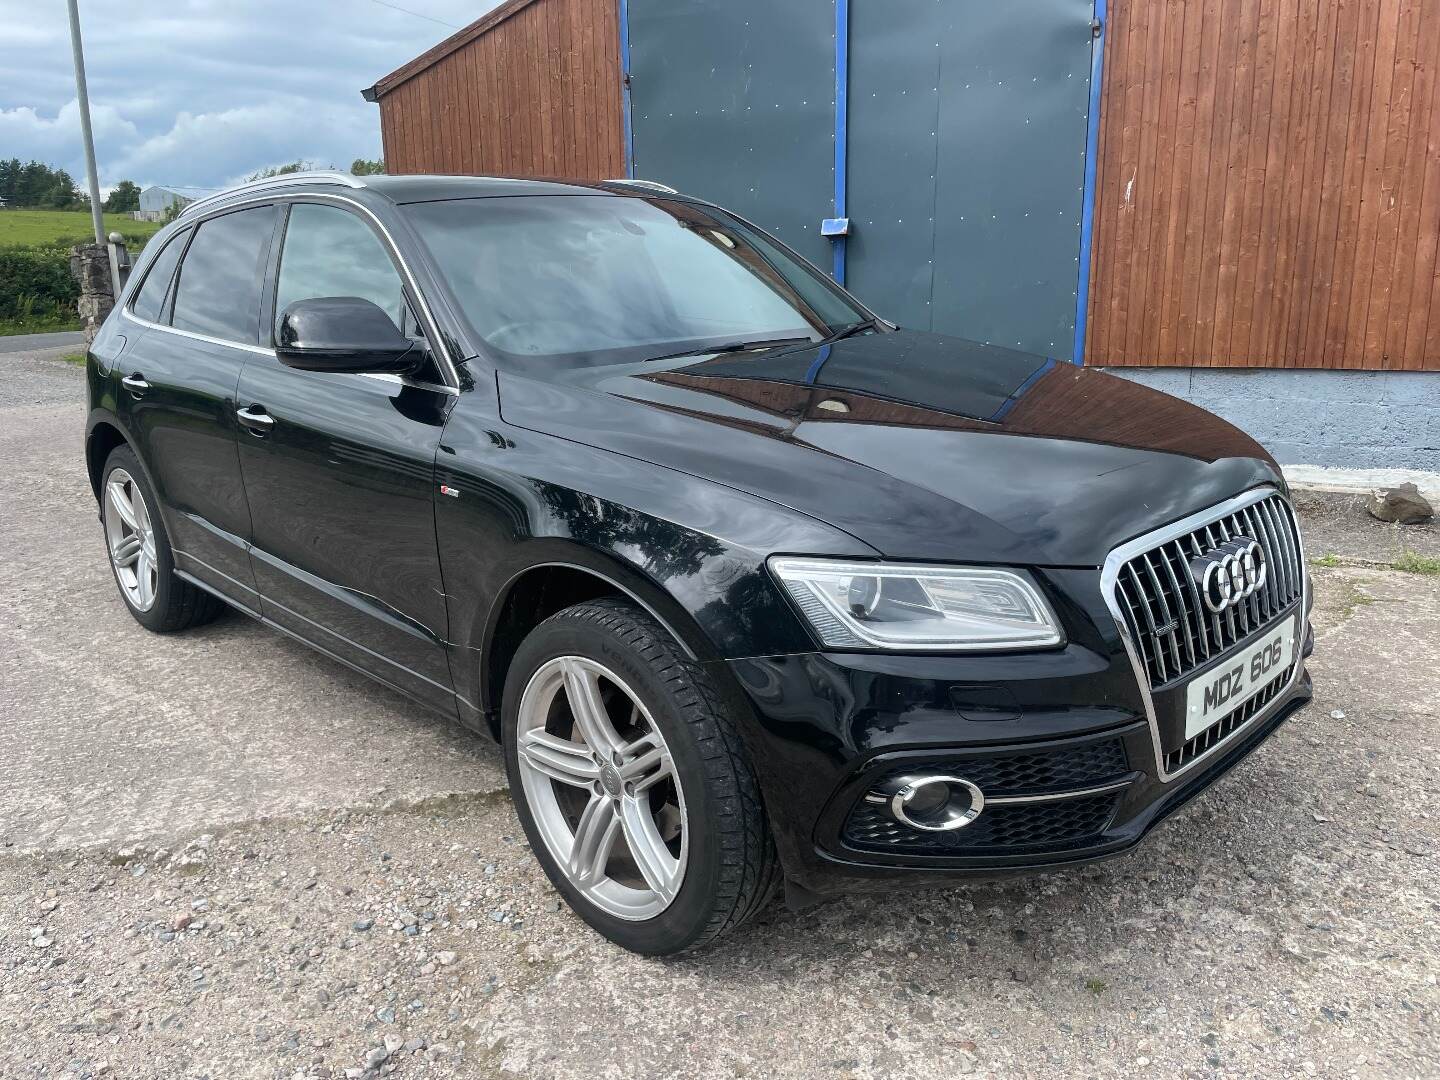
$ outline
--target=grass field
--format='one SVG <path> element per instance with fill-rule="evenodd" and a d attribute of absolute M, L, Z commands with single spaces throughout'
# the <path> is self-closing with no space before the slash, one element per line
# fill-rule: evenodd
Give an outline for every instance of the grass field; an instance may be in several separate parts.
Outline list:
<path fill-rule="evenodd" d="M 92 223 L 88 212 L 20 209 L 0 210 L 0 336 L 78 329 L 81 325 L 75 315 L 75 287 L 68 274 L 68 248 L 92 238 Z M 126 214 L 105 214 L 104 223 L 105 233 L 121 232 L 132 255 L 137 254 L 161 226 L 157 223 L 136 221 Z"/>
<path fill-rule="evenodd" d="M 92 227 L 89 213 L 47 210 L 7 209 L 0 211 L 0 247 L 72 246 L 91 239 Z M 107 235 L 112 231 L 118 231 L 124 235 L 133 255 L 160 227 L 159 223 L 137 221 L 124 214 L 104 214 L 104 225 Z"/>
<path fill-rule="evenodd" d="M 0 337 L 6 336 L 40 334 L 79 330 L 83 328 L 81 321 L 73 315 L 49 315 L 47 316 L 35 316 L 23 319 L 15 318 L 8 319 L 0 318 Z"/>

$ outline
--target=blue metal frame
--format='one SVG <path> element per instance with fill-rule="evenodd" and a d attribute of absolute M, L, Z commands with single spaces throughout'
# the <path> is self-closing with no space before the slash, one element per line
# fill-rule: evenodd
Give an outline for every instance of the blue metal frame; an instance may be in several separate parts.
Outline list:
<path fill-rule="evenodd" d="M 1096 180 L 1105 34 L 1108 28 L 1107 0 L 1094 0 L 1094 18 L 1099 22 L 1099 33 L 1092 35 L 1092 57 L 1089 92 L 1080 244 L 1078 264 L 1077 299 L 1073 363 L 1083 366 L 1087 321 Z"/>
<path fill-rule="evenodd" d="M 821 370 L 830 357 L 832 349 L 832 345 L 824 345 L 818 351 L 817 355 L 808 368 L 804 380 L 806 384 L 815 384 Z"/>
<path fill-rule="evenodd" d="M 628 23 L 628 0 L 619 0 L 620 55 L 622 76 L 622 107 L 624 150 L 627 177 L 633 179 L 635 175 L 633 132 L 631 112 L 630 68 L 630 37 Z"/>
<path fill-rule="evenodd" d="M 848 109 L 848 44 L 849 0 L 835 0 L 835 148 L 833 217 L 837 219 L 847 218 L 847 202 L 846 177 L 848 156 L 847 133 Z M 841 235 L 832 238 L 833 248 L 833 276 L 838 284 L 844 285 L 846 276 L 846 256 L 847 236 Z"/>

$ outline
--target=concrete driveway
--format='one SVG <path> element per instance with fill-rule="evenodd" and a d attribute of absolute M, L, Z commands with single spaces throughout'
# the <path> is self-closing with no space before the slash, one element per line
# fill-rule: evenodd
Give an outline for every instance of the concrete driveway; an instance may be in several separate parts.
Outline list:
<path fill-rule="evenodd" d="M 999 885 L 841 901 L 798 916 L 775 907 L 751 930 L 708 952 L 674 961 L 643 960 L 609 947 L 561 908 L 519 835 L 494 749 L 239 615 L 185 636 L 152 636 L 133 624 L 114 591 L 81 461 L 82 371 L 42 354 L 0 357 L 0 459 L 7 467 L 0 521 L 0 1047 L 0 1077 L 245 1077 L 897 1077 L 1111 1075 L 1413 1076 L 1437 1075 L 1440 950 L 1440 579 L 1358 566 L 1317 567 L 1317 699 L 1253 757 L 1124 859 L 1062 874 Z"/>

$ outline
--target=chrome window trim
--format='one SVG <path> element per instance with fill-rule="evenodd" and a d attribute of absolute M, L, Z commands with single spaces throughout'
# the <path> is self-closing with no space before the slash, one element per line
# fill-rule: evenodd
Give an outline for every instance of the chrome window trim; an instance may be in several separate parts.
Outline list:
<path fill-rule="evenodd" d="M 657 181 L 635 178 L 616 178 L 603 181 L 605 184 L 617 186 L 637 187 L 647 190 L 655 191 L 664 194 L 679 194 L 678 190 L 670 186 Z"/>
<path fill-rule="evenodd" d="M 241 343 L 155 323 L 135 315 L 127 308 L 122 310 L 122 315 L 131 322 L 150 329 L 270 357 L 276 358 L 275 350 L 269 348 Z M 418 380 L 390 373 L 359 372 L 351 373 L 363 378 L 395 383 L 406 386 L 458 397 L 460 391 L 455 387 Z"/>
<path fill-rule="evenodd" d="M 454 387 L 411 378 L 391 373 L 369 372 L 357 373 L 362 377 L 380 381 L 391 382 L 404 386 L 455 396 L 459 396 L 459 391 Z"/>
<path fill-rule="evenodd" d="M 1150 731 L 1157 779 L 1167 784 L 1186 775 L 1220 751 L 1230 748 L 1247 732 L 1272 715 L 1285 700 L 1304 672 L 1303 641 L 1310 586 L 1304 555 L 1303 543 L 1292 503 L 1275 485 L 1265 484 L 1122 544 L 1110 552 L 1102 568 L 1101 591 L 1129 659 L 1143 703 Z M 1299 600 L 1264 627 L 1247 636 L 1246 640 L 1288 618 L 1297 621 L 1295 663 L 1292 677 L 1271 703 L 1212 747 L 1173 772 L 1166 771 L 1156 711 L 1145 667 L 1129 631 L 1117 597 L 1117 586 L 1120 569 L 1135 555 L 1152 549 L 1272 496 L 1284 501 L 1294 522 L 1301 588 Z"/>
<path fill-rule="evenodd" d="M 177 219 L 187 218 L 199 209 L 245 193 L 308 184 L 332 184 L 357 189 L 367 187 L 363 180 L 353 175 L 330 170 L 312 170 L 265 178 L 225 189 L 186 204 L 177 215 Z"/>
<path fill-rule="evenodd" d="M 361 203 L 348 197 L 324 192 L 298 191 L 275 193 L 226 203 L 186 221 L 187 227 L 196 228 L 208 219 L 251 206 L 288 204 L 298 201 L 313 200 L 338 203 L 351 207 L 363 214 L 380 233 L 389 251 L 421 309 L 427 335 L 446 381 L 442 392 L 458 395 L 462 385 L 456 364 L 451 355 L 428 302 L 392 233 L 375 213 Z M 132 290 L 121 312 L 132 321 L 146 327 L 274 357 L 274 349 L 222 339 L 152 322 L 134 315 L 132 310 L 135 294 Z M 441 389 L 434 384 L 400 379 L 402 383 L 428 389 Z"/>
<path fill-rule="evenodd" d="M 249 352 L 274 357 L 274 351 L 258 345 L 248 344 L 157 323 L 143 318 L 133 313 L 131 307 L 127 305 L 122 311 L 123 316 L 129 321 L 143 327 L 190 339 L 224 346 Z"/>

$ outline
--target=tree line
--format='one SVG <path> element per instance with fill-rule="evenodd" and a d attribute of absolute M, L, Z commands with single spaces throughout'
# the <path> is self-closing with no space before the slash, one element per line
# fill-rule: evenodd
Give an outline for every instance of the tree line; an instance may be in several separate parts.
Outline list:
<path fill-rule="evenodd" d="M 0 196 L 7 208 L 57 209 L 62 210 L 89 211 L 89 199 L 66 169 L 53 167 L 38 161 L 22 162 L 18 157 L 5 160 L 0 158 Z M 103 209 L 107 212 L 122 212 L 139 208 L 139 187 L 131 180 L 122 180 L 104 200 Z"/>
<path fill-rule="evenodd" d="M 297 160 L 283 165 L 265 168 L 247 175 L 246 182 L 307 171 L 328 169 L 333 171 L 338 168 L 334 165 L 325 165 L 307 161 Z M 383 174 L 385 170 L 384 159 L 366 159 L 358 158 L 353 160 L 348 171 L 355 176 Z"/>
<path fill-rule="evenodd" d="M 63 169 L 56 169 L 37 161 L 21 162 L 17 157 L 9 160 L 0 160 L 0 196 L 9 207 L 29 207 L 51 209 L 83 209 L 88 207 L 88 201 L 84 200 L 73 178 Z"/>
<path fill-rule="evenodd" d="M 89 199 L 66 170 L 35 161 L 23 162 L 16 157 L 6 160 L 0 158 L 0 199 L 7 208 L 55 209 L 89 211 Z M 132 180 L 121 180 L 104 200 L 103 209 L 107 212 L 125 212 L 139 209 L 140 188 Z M 259 171 L 247 178 L 254 179 L 291 173 L 316 167 L 308 163 L 297 161 L 289 164 Z M 384 161 L 379 159 L 354 159 L 349 171 L 357 175 L 384 173 Z"/>

